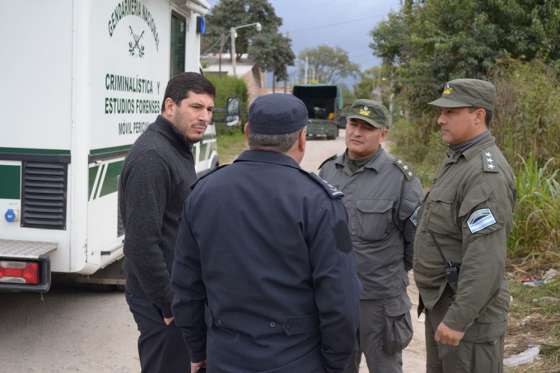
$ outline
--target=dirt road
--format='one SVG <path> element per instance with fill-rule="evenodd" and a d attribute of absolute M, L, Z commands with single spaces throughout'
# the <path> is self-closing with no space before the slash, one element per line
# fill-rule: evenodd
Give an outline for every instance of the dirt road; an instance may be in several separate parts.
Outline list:
<path fill-rule="evenodd" d="M 92 291 L 80 286 L 55 285 L 52 290 L 42 298 L 37 294 L 0 294 L 0 372 L 35 373 L 129 373 L 139 372 L 139 363 L 136 350 L 137 330 L 121 292 Z M 344 140 L 340 138 L 335 141 L 309 141 L 306 156 L 302 165 L 308 170 L 315 170 L 324 159 L 344 149 Z M 404 359 L 405 372 L 424 373 L 423 323 L 415 321 L 414 328 L 416 333 L 412 343 L 405 352 Z M 415 288 L 411 288 L 411 300 L 416 301 Z M 365 366 L 360 372 L 368 372 Z M 417 319 L 413 314 L 413 321 Z"/>

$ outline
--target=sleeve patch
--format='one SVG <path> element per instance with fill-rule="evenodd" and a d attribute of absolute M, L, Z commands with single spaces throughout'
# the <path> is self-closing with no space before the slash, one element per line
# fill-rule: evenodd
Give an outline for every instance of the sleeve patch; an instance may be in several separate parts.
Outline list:
<path fill-rule="evenodd" d="M 334 233 L 336 242 L 337 249 L 345 253 L 349 253 L 352 249 L 352 245 L 350 233 L 347 224 L 340 220 L 336 225 L 334 229 Z"/>
<path fill-rule="evenodd" d="M 417 227 L 418 219 L 417 221 L 418 215 L 418 213 L 421 207 L 421 205 L 415 209 L 413 213 L 409 218 L 409 219 L 414 226 Z"/>
<path fill-rule="evenodd" d="M 492 225 L 496 224 L 496 220 L 492 213 L 490 209 L 484 208 L 485 209 L 480 209 L 473 212 L 467 220 L 467 224 L 472 234 L 476 233 Z"/>

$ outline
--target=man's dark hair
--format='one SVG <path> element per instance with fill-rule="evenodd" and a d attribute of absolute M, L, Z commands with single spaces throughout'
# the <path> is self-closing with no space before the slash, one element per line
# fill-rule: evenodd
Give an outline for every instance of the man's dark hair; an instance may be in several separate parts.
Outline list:
<path fill-rule="evenodd" d="M 480 108 L 476 107 L 474 108 L 470 108 L 470 112 L 472 112 L 479 109 L 483 109 L 485 112 L 485 123 L 487 128 L 490 128 L 490 124 L 493 116 L 493 112 L 492 111 L 485 108 Z"/>
<path fill-rule="evenodd" d="M 171 98 L 178 106 L 181 101 L 187 97 L 189 92 L 193 92 L 199 94 L 207 94 L 215 98 L 215 87 L 211 82 L 199 73 L 189 72 L 184 72 L 175 76 L 168 82 L 162 103 L 161 112 L 164 112 L 166 98 Z"/>
<path fill-rule="evenodd" d="M 486 113 L 485 118 L 486 125 L 489 129 L 490 126 L 490 123 L 493 117 L 493 112 L 487 109 L 484 109 Z"/>

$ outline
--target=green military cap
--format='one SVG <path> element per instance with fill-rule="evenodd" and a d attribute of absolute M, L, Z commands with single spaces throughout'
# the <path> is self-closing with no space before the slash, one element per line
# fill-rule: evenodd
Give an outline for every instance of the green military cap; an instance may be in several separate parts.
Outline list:
<path fill-rule="evenodd" d="M 431 105 L 444 108 L 473 107 L 481 107 L 493 112 L 496 95 L 496 88 L 491 82 L 475 79 L 457 79 L 445 83 L 441 97 L 429 103 Z"/>
<path fill-rule="evenodd" d="M 390 115 L 387 109 L 380 103 L 372 100 L 358 99 L 353 103 L 347 116 L 347 119 L 360 119 L 377 128 L 390 128 Z"/>

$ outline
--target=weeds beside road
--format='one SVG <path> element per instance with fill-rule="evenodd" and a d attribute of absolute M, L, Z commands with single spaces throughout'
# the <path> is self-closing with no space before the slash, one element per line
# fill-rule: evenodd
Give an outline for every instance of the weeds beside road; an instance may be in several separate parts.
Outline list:
<path fill-rule="evenodd" d="M 245 148 L 244 134 L 242 134 L 239 126 L 227 127 L 222 124 L 216 124 L 217 140 L 219 159 L 221 164 L 227 164 L 232 162 Z"/>

